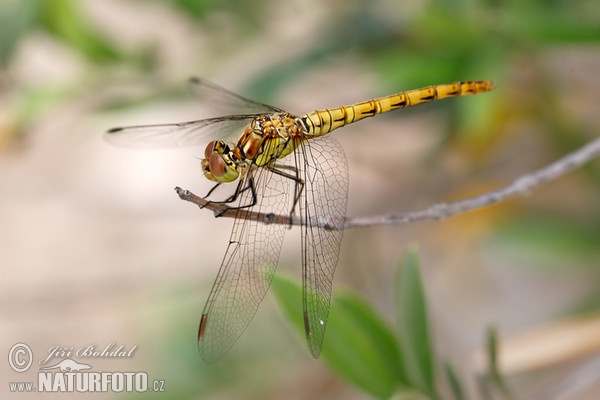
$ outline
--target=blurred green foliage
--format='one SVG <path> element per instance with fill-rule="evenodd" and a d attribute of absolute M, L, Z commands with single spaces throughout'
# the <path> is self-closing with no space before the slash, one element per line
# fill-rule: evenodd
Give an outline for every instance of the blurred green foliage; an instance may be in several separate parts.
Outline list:
<path fill-rule="evenodd" d="M 423 285 L 421 277 L 419 260 L 416 249 L 409 247 L 404 253 L 398 273 L 395 292 L 396 296 L 397 321 L 400 341 L 405 352 L 404 361 L 411 381 L 414 386 L 431 398 L 437 398 L 434 373 L 433 354 L 430 330 L 428 323 L 427 310 Z"/>
<path fill-rule="evenodd" d="M 457 399 L 465 399 L 466 392 L 452 365 L 437 358 L 431 341 L 432 333 L 429 323 L 424 289 L 421 277 L 419 256 L 416 247 L 410 246 L 405 250 L 399 265 L 395 285 L 397 323 L 395 330 L 373 310 L 366 301 L 353 294 L 341 291 L 336 293 L 332 301 L 326 337 L 321 357 L 341 377 L 376 398 L 417 398 L 440 399 L 449 398 L 441 392 L 448 391 Z M 285 314 L 300 336 L 305 334 L 302 305 L 302 289 L 300 283 L 281 274 L 276 274 L 272 286 L 273 292 Z M 487 334 L 488 375 L 481 377 L 482 390 L 499 390 L 504 394 L 509 393 L 497 366 L 497 332 L 491 328 Z M 435 377 L 435 370 L 444 367 L 446 383 Z M 440 385 L 445 385 L 449 390 L 442 389 Z"/>
<path fill-rule="evenodd" d="M 488 239 L 495 246 L 502 246 L 513 254 L 517 254 L 528 260 L 528 265 L 539 267 L 541 262 L 545 269 L 563 267 L 572 270 L 576 265 L 595 264 L 594 261 L 600 259 L 600 227 L 592 221 L 579 221 L 556 215 L 545 215 L 541 212 L 536 215 L 530 216 L 521 216 L 517 219 L 513 218 L 508 219 L 499 224 L 493 236 Z"/>
<path fill-rule="evenodd" d="M 567 2 L 563 1 L 438 0 L 407 8 L 397 15 L 391 15 L 384 1 L 354 0 L 338 5 L 334 3 L 323 5 L 335 9 L 328 21 L 314 37 L 320 38 L 303 50 L 291 52 L 292 56 L 275 64 L 256 75 L 247 93 L 266 103 L 273 99 L 275 93 L 290 82 L 301 80 L 309 72 L 337 56 L 349 54 L 367 64 L 390 90 L 375 95 L 437 83 L 469 79 L 486 79 L 495 81 L 499 88 L 507 87 L 508 73 L 518 59 L 525 57 L 532 60 L 547 47 L 568 43 L 597 43 L 600 39 L 600 27 L 593 15 L 599 10 L 596 1 Z M 137 69 L 139 74 L 151 78 L 160 73 L 163 61 L 151 44 L 136 54 L 124 49 L 120 43 L 103 35 L 84 13 L 80 3 L 73 0 L 35 0 L 24 2 L 8 0 L 0 4 L 0 65 L 8 67 L 21 40 L 32 32 L 42 31 L 59 41 L 94 64 L 124 64 Z M 225 47 L 233 52 L 261 33 L 269 24 L 265 11 L 274 6 L 267 0 L 242 1 L 236 0 L 154 0 L 151 2 L 171 8 L 186 18 L 197 20 L 200 26 L 216 13 L 223 13 L 233 18 L 236 26 L 247 26 L 251 29 L 240 29 Z M 460 111 L 453 113 L 454 124 L 449 126 L 453 132 L 487 132 L 486 136 L 494 136 L 499 116 L 512 118 L 504 96 L 496 96 L 478 100 L 477 114 L 472 111 L 473 103 L 452 102 L 435 106 Z M 552 89 L 552 82 L 545 82 L 549 105 L 557 92 Z M 161 87 L 159 79 L 156 93 L 173 91 L 171 87 Z M 311 15 L 299 15 L 292 18 L 299 23 Z M 211 54 L 198 54 L 199 58 L 211 58 Z M 543 65 L 535 65 L 540 71 L 543 77 Z M 108 77 L 100 75 L 97 79 L 104 81 Z M 178 80 L 183 87 L 185 77 Z M 76 80 L 72 84 L 82 84 Z"/>
<path fill-rule="evenodd" d="M 180 11 L 184 14 L 201 22 L 206 20 L 216 12 L 225 12 L 235 18 L 236 23 L 244 25 L 246 27 L 256 30 L 260 30 L 259 20 L 259 16 L 263 13 L 265 8 L 269 6 L 269 2 L 262 0 L 247 1 L 241 0 L 152 0 L 167 6 L 172 6 Z"/>
<path fill-rule="evenodd" d="M 96 63 L 116 62 L 124 59 L 119 53 L 116 47 L 92 28 L 89 22 L 77 7 L 78 2 L 71 0 L 46 0 L 39 3 L 39 11 L 40 25 L 47 29 L 50 34 L 63 41 L 68 45 L 92 61 Z"/>
<path fill-rule="evenodd" d="M 408 385 L 408 379 L 401 361 L 400 348 L 392 332 L 369 305 L 359 298 L 349 293 L 338 293 L 332 301 L 327 336 L 335 340 L 325 340 L 322 358 L 341 376 L 367 392 L 379 398 L 389 398 L 399 384 Z M 305 332 L 302 307 L 302 287 L 296 282 L 280 274 L 276 274 L 272 286 L 272 290 L 287 317 L 301 335 Z"/>
<path fill-rule="evenodd" d="M 29 33 L 41 29 L 57 39 L 63 42 L 75 52 L 79 53 L 94 63 L 116 62 L 123 61 L 124 57 L 120 53 L 115 44 L 110 42 L 94 29 L 80 9 L 77 1 L 69 0 L 35 0 L 23 2 L 10 0 L 2 3 L 0 10 L 2 31 L 0 33 L 0 64 L 6 69 L 20 41 Z"/>

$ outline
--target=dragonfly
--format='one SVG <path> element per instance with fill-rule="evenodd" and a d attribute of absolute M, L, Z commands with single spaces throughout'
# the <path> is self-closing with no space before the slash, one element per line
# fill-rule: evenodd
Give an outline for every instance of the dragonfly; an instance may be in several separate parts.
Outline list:
<path fill-rule="evenodd" d="M 204 177 L 215 183 L 205 198 L 214 197 L 217 187 L 229 187 L 232 194 L 221 200 L 209 200 L 229 204 L 236 214 L 223 260 L 201 316 L 197 336 L 200 355 L 209 363 L 215 362 L 227 353 L 248 326 L 269 288 L 277 266 L 285 232 L 290 225 L 265 223 L 245 218 L 248 210 L 271 215 L 286 215 L 299 217 L 301 233 L 303 319 L 308 346 L 313 356 L 318 359 L 322 350 L 331 302 L 334 273 L 338 261 L 346 212 L 348 188 L 348 169 L 343 149 L 328 133 L 344 126 L 382 113 L 443 99 L 487 92 L 495 88 L 490 81 L 467 81 L 428 86 L 346 106 L 317 110 L 299 116 L 278 108 L 248 99 L 202 79 L 192 77 L 191 85 L 226 102 L 237 104 L 250 112 L 171 124 L 145 125 L 113 128 L 104 133 L 107 140 L 121 146 L 143 148 L 206 144 L 201 166 Z M 328 223 L 320 223 L 324 218 Z"/>

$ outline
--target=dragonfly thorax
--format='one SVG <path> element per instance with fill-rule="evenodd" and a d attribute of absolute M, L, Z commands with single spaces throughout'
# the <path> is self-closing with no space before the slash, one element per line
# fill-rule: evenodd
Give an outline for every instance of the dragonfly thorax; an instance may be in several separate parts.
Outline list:
<path fill-rule="evenodd" d="M 202 168 L 205 176 L 210 180 L 223 183 L 235 181 L 243 175 L 245 170 L 251 166 L 260 167 L 274 163 L 278 158 L 282 158 L 290 154 L 296 147 L 304 134 L 303 127 L 294 116 L 288 113 L 283 112 L 270 115 L 262 115 L 255 117 L 245 129 L 236 143 L 227 143 L 221 140 L 211 141 L 205 149 L 205 157 L 202 161 Z"/>
<path fill-rule="evenodd" d="M 237 147 L 241 155 L 241 159 L 259 167 L 265 166 L 273 163 L 277 160 L 285 157 L 295 150 L 297 146 L 304 137 L 304 130 L 298 119 L 292 114 L 284 112 L 267 115 L 262 115 L 255 118 L 252 121 L 246 128 L 237 143 Z"/>
<path fill-rule="evenodd" d="M 239 178 L 240 172 L 238 166 L 237 158 L 234 153 L 235 145 L 229 145 L 225 142 L 220 140 L 215 141 L 211 141 L 205 149 L 205 158 L 201 160 L 202 169 L 206 178 L 213 181 L 220 182 L 231 182 Z"/>

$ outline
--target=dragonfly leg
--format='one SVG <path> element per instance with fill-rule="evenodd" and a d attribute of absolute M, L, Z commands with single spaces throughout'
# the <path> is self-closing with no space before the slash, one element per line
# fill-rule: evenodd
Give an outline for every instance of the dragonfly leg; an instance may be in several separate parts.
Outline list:
<path fill-rule="evenodd" d="M 252 207 L 257 204 L 257 196 L 254 179 L 251 175 L 246 179 L 240 180 L 233 194 L 229 197 L 224 200 L 220 201 L 209 201 L 208 205 L 209 204 L 229 204 L 235 202 L 239 197 L 243 193 L 248 190 L 251 190 L 251 201 L 247 204 L 234 206 L 230 206 L 229 209 L 239 209 L 248 208 Z M 222 183 L 218 183 L 208 192 L 207 197 Z M 221 216 L 222 212 L 216 215 L 216 217 Z"/>
<path fill-rule="evenodd" d="M 233 202 L 238 199 L 241 194 L 248 190 L 251 190 L 252 199 L 250 203 L 244 205 L 232 207 L 233 209 L 237 209 L 246 208 L 252 207 L 257 204 L 257 195 L 253 176 L 250 176 L 247 180 L 247 184 L 242 188 L 244 182 L 240 181 L 236 190 L 233 194 L 222 203 L 229 203 Z"/>
<path fill-rule="evenodd" d="M 222 183 L 223 182 L 218 182 L 218 183 L 214 185 L 204 197 L 205 199 L 209 197 L 217 187 L 219 187 Z"/>
<path fill-rule="evenodd" d="M 296 207 L 298 204 L 301 194 L 304 189 L 305 182 L 300 178 L 298 168 L 294 166 L 282 165 L 278 165 L 276 164 L 268 168 L 271 172 L 287 178 L 292 180 L 295 182 L 293 202 L 290 212 L 290 216 L 294 215 Z M 285 170 L 292 171 L 291 174 L 284 171 Z"/>

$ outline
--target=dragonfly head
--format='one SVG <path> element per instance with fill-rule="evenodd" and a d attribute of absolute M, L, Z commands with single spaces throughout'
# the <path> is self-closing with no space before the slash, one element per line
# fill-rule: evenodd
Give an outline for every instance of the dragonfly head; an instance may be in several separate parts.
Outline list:
<path fill-rule="evenodd" d="M 210 180 L 218 182 L 231 182 L 236 180 L 239 176 L 239 171 L 233 158 L 233 151 L 228 144 L 221 140 L 211 141 L 207 146 L 205 150 L 205 157 L 201 162 L 203 173 Z"/>

